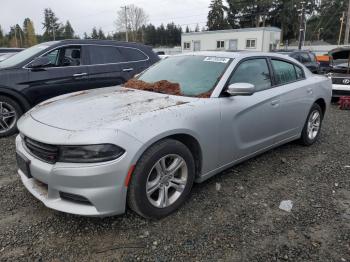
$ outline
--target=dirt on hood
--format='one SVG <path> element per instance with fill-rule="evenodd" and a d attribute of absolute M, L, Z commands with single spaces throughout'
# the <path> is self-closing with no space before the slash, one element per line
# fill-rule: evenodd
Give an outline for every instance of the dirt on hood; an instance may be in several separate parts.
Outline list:
<path fill-rule="evenodd" d="M 181 91 L 180 87 L 178 83 L 172 83 L 166 80 L 163 80 L 152 83 L 148 83 L 144 81 L 136 79 L 131 79 L 125 83 L 124 87 L 142 90 L 149 91 L 166 94 L 182 96 L 183 95 Z"/>

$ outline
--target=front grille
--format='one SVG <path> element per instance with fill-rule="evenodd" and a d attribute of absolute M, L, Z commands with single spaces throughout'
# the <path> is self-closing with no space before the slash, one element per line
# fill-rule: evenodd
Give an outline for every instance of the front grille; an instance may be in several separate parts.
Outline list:
<path fill-rule="evenodd" d="M 332 78 L 332 83 L 334 84 L 345 85 L 349 85 L 350 83 L 350 77 L 348 78 Z M 349 80 L 349 83 L 344 83 L 343 81 L 345 80 Z"/>
<path fill-rule="evenodd" d="M 35 157 L 45 162 L 50 163 L 52 164 L 57 162 L 58 152 L 58 148 L 57 146 L 45 144 L 31 139 L 27 137 L 24 137 L 24 143 L 28 151 Z"/>

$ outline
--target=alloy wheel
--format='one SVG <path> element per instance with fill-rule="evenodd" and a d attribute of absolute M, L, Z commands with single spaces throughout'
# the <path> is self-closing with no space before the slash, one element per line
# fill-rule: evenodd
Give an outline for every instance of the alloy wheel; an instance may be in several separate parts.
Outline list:
<path fill-rule="evenodd" d="M 8 131 L 14 127 L 16 123 L 17 118 L 17 114 L 15 109 L 11 104 L 4 102 L 0 102 L 0 133 L 4 133 Z"/>
<path fill-rule="evenodd" d="M 310 140 L 314 140 L 317 136 L 319 132 L 321 123 L 321 115 L 319 111 L 317 110 L 315 110 L 310 114 L 307 126 L 307 133 L 308 137 Z"/>
<path fill-rule="evenodd" d="M 179 199 L 183 192 L 186 186 L 188 178 L 188 168 L 186 163 L 184 159 L 180 156 L 175 154 L 170 154 L 172 155 L 167 155 L 158 160 L 151 170 L 148 176 L 146 184 L 146 191 L 147 197 L 150 203 L 154 206 L 158 208 L 165 208 L 171 205 Z"/>

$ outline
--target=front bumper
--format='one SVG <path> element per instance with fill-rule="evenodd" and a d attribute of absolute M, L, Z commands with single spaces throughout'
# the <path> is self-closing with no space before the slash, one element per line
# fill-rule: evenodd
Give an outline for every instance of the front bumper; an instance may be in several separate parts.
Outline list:
<path fill-rule="evenodd" d="M 336 84 L 332 84 L 332 97 L 333 97 L 349 96 L 350 94 L 350 85 L 344 85 Z"/>
<path fill-rule="evenodd" d="M 73 214 L 87 216 L 105 216 L 121 214 L 125 212 L 127 188 L 124 184 L 125 179 L 128 169 L 128 165 L 125 155 L 116 160 L 104 163 L 92 164 L 66 164 L 62 163 L 50 164 L 44 162 L 34 157 L 26 150 L 21 137 L 18 135 L 16 139 L 16 149 L 18 153 L 24 155 L 30 162 L 30 171 L 33 178 L 29 178 L 20 170 L 17 171 L 24 185 L 32 195 L 44 203 L 45 206 L 60 211 Z M 88 202 L 73 201 L 66 198 L 62 198 L 60 193 L 75 195 L 87 200 Z"/>

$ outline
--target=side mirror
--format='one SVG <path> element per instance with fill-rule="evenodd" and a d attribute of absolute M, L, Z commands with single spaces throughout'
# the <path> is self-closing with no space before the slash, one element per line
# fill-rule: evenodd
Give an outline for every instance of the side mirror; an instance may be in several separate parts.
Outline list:
<path fill-rule="evenodd" d="M 51 62 L 48 57 L 39 57 L 35 59 L 33 60 L 35 61 L 31 61 L 33 62 L 29 65 L 30 67 L 31 68 L 39 68 L 43 67 L 48 66 L 52 63 Z"/>
<path fill-rule="evenodd" d="M 230 96 L 250 96 L 254 94 L 255 92 L 255 87 L 253 84 L 247 83 L 236 83 L 229 85 L 226 91 Z"/>

